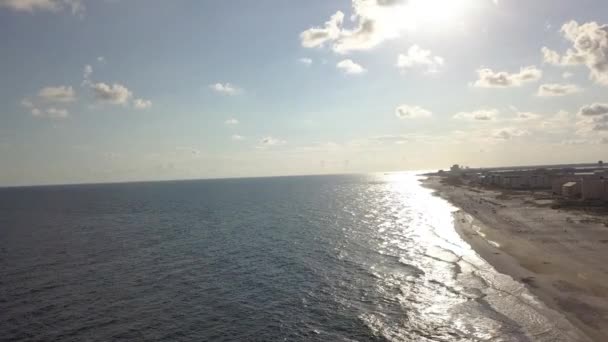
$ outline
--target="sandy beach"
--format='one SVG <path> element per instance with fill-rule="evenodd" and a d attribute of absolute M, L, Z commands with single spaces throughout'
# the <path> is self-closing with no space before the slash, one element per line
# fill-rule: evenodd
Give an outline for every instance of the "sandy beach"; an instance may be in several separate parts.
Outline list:
<path fill-rule="evenodd" d="M 463 186 L 454 186 L 441 183 L 439 177 L 430 177 L 422 183 L 436 192 L 462 210 L 455 213 L 456 228 L 460 234 L 479 254 L 499 271 L 525 283 L 534 294 L 550 307 L 564 314 L 568 320 L 595 341 L 608 341 L 608 216 L 579 209 L 552 209 L 553 201 L 547 193 L 526 191 L 508 192 Z"/>

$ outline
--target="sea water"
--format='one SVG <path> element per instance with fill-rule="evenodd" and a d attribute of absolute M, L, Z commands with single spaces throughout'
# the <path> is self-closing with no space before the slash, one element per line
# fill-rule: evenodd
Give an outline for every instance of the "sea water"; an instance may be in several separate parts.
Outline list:
<path fill-rule="evenodd" d="M 524 285 L 497 272 L 474 252 L 455 232 L 452 213 L 457 209 L 421 186 L 415 173 L 216 180 L 12 188 L 0 189 L 0 340 L 30 341 L 362 341 L 578 341 L 576 332 L 558 313 L 548 309 L 528 292 Z"/>

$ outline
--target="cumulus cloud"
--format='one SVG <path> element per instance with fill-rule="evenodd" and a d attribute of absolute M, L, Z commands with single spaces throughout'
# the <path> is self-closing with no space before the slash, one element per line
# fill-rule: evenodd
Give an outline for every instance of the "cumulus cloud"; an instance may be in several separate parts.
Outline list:
<path fill-rule="evenodd" d="M 577 114 L 580 116 L 599 116 L 608 114 L 608 104 L 600 103 L 594 103 L 590 105 L 586 105 L 580 108 Z"/>
<path fill-rule="evenodd" d="M 409 14 L 403 11 L 409 5 L 409 1 L 401 0 L 352 0 L 353 15 L 351 19 L 354 24 L 352 28 L 344 28 L 344 13 L 340 11 L 336 12 L 322 27 L 313 27 L 301 33 L 300 37 L 302 46 L 310 48 L 320 47 L 327 43 L 331 42 L 331 48 L 337 53 L 345 54 L 352 51 L 369 49 L 374 47 L 386 40 L 398 38 L 402 30 L 408 27 L 410 18 L 404 18 L 404 14 Z"/>
<path fill-rule="evenodd" d="M 118 105 L 127 105 L 133 94 L 129 89 L 124 86 L 120 84 L 115 83 L 110 85 L 103 83 L 97 83 L 90 85 L 96 99 L 101 102 L 106 103 Z"/>
<path fill-rule="evenodd" d="M 210 89 L 217 93 L 227 95 L 234 95 L 238 93 L 239 89 L 231 84 L 229 83 L 216 83 L 214 84 L 209 85 Z"/>
<path fill-rule="evenodd" d="M 587 136 L 588 134 L 602 132 L 608 132 L 608 115 L 597 115 L 599 116 L 586 117 L 582 118 L 576 124 L 578 128 L 577 133 L 581 135 Z"/>
<path fill-rule="evenodd" d="M 522 84 L 538 81 L 542 76 L 542 71 L 534 66 L 530 66 L 519 69 L 521 70 L 517 73 L 511 73 L 504 71 L 496 72 L 488 68 L 484 68 L 477 70 L 479 79 L 474 84 L 475 87 L 490 88 L 495 88 L 518 87 L 524 85 Z"/>
<path fill-rule="evenodd" d="M 58 109 L 51 107 L 46 110 L 46 113 L 49 118 L 59 118 L 57 119 L 66 118 L 69 114 L 69 112 L 65 109 Z"/>
<path fill-rule="evenodd" d="M 495 120 L 499 113 L 497 109 L 483 109 L 479 110 L 470 112 L 460 112 L 454 115 L 455 119 L 467 120 L 478 121 L 488 121 Z"/>
<path fill-rule="evenodd" d="M 541 117 L 541 115 L 535 113 L 529 112 L 517 112 L 516 115 L 516 120 L 520 121 L 524 121 L 533 120 L 537 119 Z"/>
<path fill-rule="evenodd" d="M 324 25 L 324 27 L 313 27 L 301 33 L 300 36 L 302 46 L 309 48 L 320 47 L 328 41 L 335 40 L 340 36 L 344 19 L 344 12 L 339 11 L 330 17 L 330 18 Z"/>
<path fill-rule="evenodd" d="M 337 68 L 343 70 L 345 73 L 350 74 L 361 74 L 363 73 L 367 70 L 360 65 L 354 62 L 350 59 L 346 59 L 341 61 L 336 65 Z"/>
<path fill-rule="evenodd" d="M 444 64 L 444 58 L 437 56 L 432 56 L 431 50 L 426 50 L 421 48 L 417 45 L 412 45 L 408 50 L 407 55 L 401 54 L 398 56 L 397 67 L 402 70 L 419 67 L 425 68 L 427 72 L 437 72 Z"/>
<path fill-rule="evenodd" d="M 531 134 L 526 130 L 525 130 L 514 128 L 501 128 L 503 129 L 498 129 L 493 132 L 493 138 L 501 140 L 509 140 L 518 137 L 525 136 Z"/>
<path fill-rule="evenodd" d="M 239 124 L 239 120 L 232 118 L 225 121 L 226 126 L 227 125 L 235 125 Z"/>
<path fill-rule="evenodd" d="M 275 145 L 281 142 L 277 139 L 272 137 L 266 137 L 262 139 L 261 139 L 260 143 L 266 145 Z"/>
<path fill-rule="evenodd" d="M 274 146 L 281 145 L 286 143 L 286 141 L 270 136 L 268 136 L 261 139 L 257 147 L 261 149 Z"/>
<path fill-rule="evenodd" d="M 345 54 L 355 51 L 371 49 L 386 41 L 398 38 L 406 31 L 413 30 L 422 25 L 435 25 L 448 22 L 459 22 L 452 16 L 462 14 L 467 6 L 463 1 L 452 0 L 446 1 L 414 0 L 351 0 L 352 14 L 348 23 L 345 22 L 345 16 L 343 12 L 339 11 L 334 14 L 320 27 L 313 27 L 300 33 L 300 38 L 302 46 L 309 48 L 321 47 L 327 45 L 336 53 Z M 452 20 L 447 20 L 446 16 L 450 16 Z M 429 5 L 429 2 L 437 5 Z"/>
<path fill-rule="evenodd" d="M 590 79 L 602 85 L 608 85 L 608 25 L 600 25 L 596 22 L 591 22 L 580 24 L 575 21 L 571 21 L 564 24 L 560 31 L 567 40 L 572 43 L 572 47 L 567 50 L 563 56 L 557 52 L 546 47 L 542 47 L 543 58 L 546 63 L 563 66 L 584 64 L 590 71 Z"/>
<path fill-rule="evenodd" d="M 582 89 L 576 85 L 572 84 L 543 84 L 538 88 L 537 96 L 544 97 L 548 97 L 563 96 L 576 93 L 581 93 Z"/>
<path fill-rule="evenodd" d="M 396 116 L 400 119 L 410 119 L 415 118 L 430 117 L 432 114 L 432 112 L 423 108 L 418 106 L 401 105 L 396 108 L 395 112 Z"/>
<path fill-rule="evenodd" d="M 561 64 L 561 58 L 558 52 L 557 52 L 546 47 L 541 47 L 541 51 L 543 55 L 543 63 L 551 64 L 553 65 L 557 65 Z"/>
<path fill-rule="evenodd" d="M 574 76 L 574 74 L 570 72 L 565 72 L 562 74 L 562 78 L 567 79 L 569 79 Z"/>
<path fill-rule="evenodd" d="M 134 108 L 139 109 L 147 109 L 151 107 L 152 107 L 152 103 L 150 100 L 140 99 L 142 98 L 138 98 L 134 100 L 133 103 Z"/>
<path fill-rule="evenodd" d="M 304 65 L 309 66 L 313 63 L 312 59 L 308 58 L 302 58 L 298 59 L 299 62 Z"/>
<path fill-rule="evenodd" d="M 90 88 L 93 93 L 95 100 L 101 103 L 126 106 L 128 105 L 132 105 L 134 109 L 143 110 L 151 108 L 153 104 L 151 100 L 142 98 L 134 98 L 134 93 L 125 86 L 118 83 L 109 84 L 102 82 L 94 82 L 92 76 L 94 71 L 92 65 L 88 64 L 83 67 L 83 79 L 81 86 Z M 96 58 L 99 63 L 105 63 L 105 58 L 102 56 Z"/>
<path fill-rule="evenodd" d="M 45 110 L 42 110 L 38 108 L 32 108 L 31 111 L 32 116 L 40 118 L 53 119 L 64 119 L 68 117 L 69 116 L 69 112 L 65 109 L 59 109 L 52 107 Z"/>
<path fill-rule="evenodd" d="M 35 106 L 32 101 L 26 98 L 21 101 L 21 105 L 26 108 L 30 109 L 35 107 Z"/>
<path fill-rule="evenodd" d="M 587 135 L 591 133 L 604 132 L 608 132 L 608 104 L 600 103 L 592 103 L 594 104 L 582 106 L 577 113 L 579 120 L 576 124 L 578 128 L 577 133 L 581 135 Z"/>
<path fill-rule="evenodd" d="M 59 86 L 55 87 L 45 87 L 39 91 L 38 96 L 42 99 L 49 102 L 56 102 L 65 103 L 72 102 L 76 100 L 74 89 L 70 86 Z"/>
<path fill-rule="evenodd" d="M 69 112 L 65 109 L 53 107 L 54 106 L 46 107 L 53 104 L 66 104 L 75 100 L 73 89 L 70 87 L 61 86 L 59 87 L 48 87 L 41 89 L 34 101 L 28 98 L 24 98 L 21 102 L 21 106 L 28 109 L 32 115 L 32 116 L 40 118 L 57 119 L 63 119 L 69 117 Z"/>
<path fill-rule="evenodd" d="M 80 14 L 84 12 L 85 7 L 82 0 L 0 0 L 0 7 L 4 7 L 15 11 L 32 13 L 36 11 L 41 11 L 58 12 L 64 10 L 69 10 L 74 14 Z"/>

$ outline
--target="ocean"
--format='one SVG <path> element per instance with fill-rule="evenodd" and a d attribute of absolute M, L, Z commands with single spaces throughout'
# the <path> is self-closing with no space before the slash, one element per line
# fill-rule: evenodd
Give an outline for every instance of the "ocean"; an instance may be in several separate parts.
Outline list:
<path fill-rule="evenodd" d="M 559 314 L 548 309 L 526 290 L 525 285 L 497 272 L 474 252 L 455 232 L 452 213 L 457 209 L 419 184 L 419 177 L 412 173 L 266 178 L 8 188 L 0 189 L 0 341 L 438 341 L 573 341 L 575 335 Z"/>

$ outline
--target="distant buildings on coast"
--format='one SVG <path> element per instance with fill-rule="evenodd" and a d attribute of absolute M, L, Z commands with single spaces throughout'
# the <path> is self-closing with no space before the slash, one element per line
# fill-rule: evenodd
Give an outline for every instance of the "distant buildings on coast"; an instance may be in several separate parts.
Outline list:
<path fill-rule="evenodd" d="M 449 171 L 439 171 L 438 174 L 447 178 L 452 182 L 463 182 L 475 185 L 515 190 L 549 190 L 555 195 L 570 199 L 579 199 L 587 201 L 608 201 L 608 170 L 601 161 L 596 164 L 575 165 L 567 166 L 524 167 L 485 169 L 463 167 L 457 164 L 452 166 Z"/>

